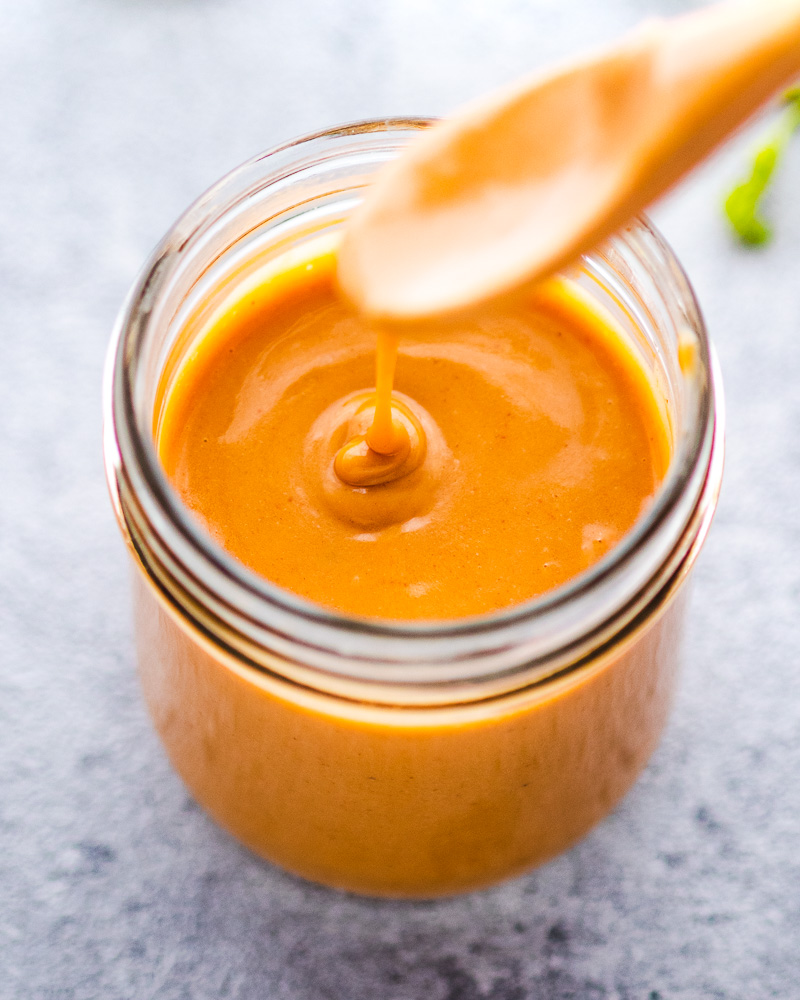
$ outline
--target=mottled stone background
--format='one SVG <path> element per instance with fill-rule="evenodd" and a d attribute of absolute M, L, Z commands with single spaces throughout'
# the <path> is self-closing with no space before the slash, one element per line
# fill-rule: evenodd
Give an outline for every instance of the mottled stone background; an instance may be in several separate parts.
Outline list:
<path fill-rule="evenodd" d="M 734 247 L 720 218 L 721 193 L 742 169 L 756 134 L 744 136 L 655 212 L 697 287 L 721 357 L 729 406 L 727 475 L 717 521 L 698 568 L 683 684 L 666 739 L 634 792 L 582 845 L 535 873 L 495 890 L 446 902 L 417 904 L 364 901 L 305 884 L 253 859 L 194 806 L 168 766 L 144 713 L 134 673 L 126 562 L 105 494 L 100 453 L 100 382 L 104 351 L 116 310 L 146 253 L 178 213 L 217 176 L 272 143 L 343 120 L 401 113 L 444 113 L 460 101 L 549 59 L 612 37 L 644 15 L 692 7 L 676 0 L 1 0 L 0 5 L 0 746 L 0 997 L 4 1000 L 218 1000 L 693 1000 L 699 998 L 800 998 L 800 561 L 800 391 L 800 138 L 773 194 L 776 241 L 761 252 Z"/>

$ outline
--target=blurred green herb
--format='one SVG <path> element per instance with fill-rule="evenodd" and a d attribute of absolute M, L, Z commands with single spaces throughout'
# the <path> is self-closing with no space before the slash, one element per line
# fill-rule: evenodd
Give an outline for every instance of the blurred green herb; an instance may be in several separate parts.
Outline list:
<path fill-rule="evenodd" d="M 759 213 L 761 199 L 769 185 L 776 168 L 794 131 L 800 128 L 800 85 L 788 91 L 785 97 L 785 107 L 772 140 L 755 155 L 750 177 L 732 190 L 725 201 L 725 213 L 739 239 L 747 245 L 755 246 L 767 243 L 772 235 L 772 230 Z"/>

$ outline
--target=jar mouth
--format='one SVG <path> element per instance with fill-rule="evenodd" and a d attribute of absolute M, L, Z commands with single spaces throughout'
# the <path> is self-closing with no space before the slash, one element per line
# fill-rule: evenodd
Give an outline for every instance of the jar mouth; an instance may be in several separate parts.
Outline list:
<path fill-rule="evenodd" d="M 389 684 L 450 683 L 502 675 L 538 664 L 549 677 L 567 662 L 576 663 L 575 652 L 618 629 L 621 613 L 634 621 L 643 600 L 674 574 L 699 533 L 698 511 L 709 498 L 713 514 L 721 469 L 721 395 L 707 332 L 690 283 L 666 242 L 647 218 L 641 217 L 612 239 L 630 255 L 648 255 L 646 263 L 675 300 L 680 317 L 695 339 L 696 361 L 688 378 L 685 411 L 669 469 L 650 507 L 627 534 L 603 558 L 564 585 L 511 607 L 472 617 L 431 622 L 361 618 L 336 612 L 278 587 L 237 561 L 201 529 L 166 478 L 151 434 L 152 416 L 140 412 L 141 384 L 152 370 L 144 371 L 144 347 L 156 324 L 159 301 L 183 260 L 234 209 L 271 185 L 284 191 L 322 163 L 342 174 L 368 156 L 383 163 L 411 136 L 432 124 L 432 119 L 406 117 L 356 122 L 307 135 L 261 153 L 220 179 L 177 220 L 146 263 L 119 316 L 108 355 L 104 383 L 104 442 L 107 474 L 118 516 L 142 563 L 163 592 L 209 636 L 259 668 L 274 654 L 307 669 Z M 585 260 L 598 274 L 613 267 L 605 246 Z"/>

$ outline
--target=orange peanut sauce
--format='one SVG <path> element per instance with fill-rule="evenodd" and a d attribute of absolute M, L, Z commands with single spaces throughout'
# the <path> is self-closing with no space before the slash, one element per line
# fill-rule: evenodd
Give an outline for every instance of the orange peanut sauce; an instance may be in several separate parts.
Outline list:
<path fill-rule="evenodd" d="M 541 594 L 570 580 L 597 561 L 630 530 L 654 496 L 670 460 L 670 437 L 660 401 L 643 368 L 612 322 L 573 281 L 556 277 L 532 293 L 455 320 L 417 324 L 401 334 L 379 330 L 377 380 L 383 401 L 375 403 L 376 331 L 336 291 L 334 251 L 321 250 L 288 265 L 228 301 L 199 334 L 189 358 L 179 366 L 164 394 L 156 441 L 166 473 L 190 511 L 227 551 L 278 586 L 343 613 L 379 618 L 443 620 L 493 612 Z"/>
<path fill-rule="evenodd" d="M 155 412 L 155 441 L 167 475 L 193 515 L 229 553 L 274 583 L 339 612 L 400 620 L 453 619 L 508 607 L 569 581 L 615 545 L 641 516 L 665 474 L 672 449 L 667 409 L 641 361 L 608 314 L 576 282 L 558 277 L 527 296 L 454 321 L 377 332 L 337 292 L 334 251 L 319 244 L 232 278 L 218 294 L 207 296 L 186 321 L 165 368 Z M 564 677 L 488 700 L 441 706 L 380 705 L 305 689 L 275 673 L 252 668 L 213 644 L 138 575 L 136 592 L 138 657 L 149 708 L 172 761 L 198 801 L 227 829 L 257 853 L 306 878 L 360 893 L 425 898 L 476 889 L 525 871 L 573 843 L 613 807 L 645 764 L 664 725 L 674 687 L 684 598 L 668 599 L 642 628 Z M 376 332 L 378 336 L 377 381 L 385 402 L 376 407 Z"/>

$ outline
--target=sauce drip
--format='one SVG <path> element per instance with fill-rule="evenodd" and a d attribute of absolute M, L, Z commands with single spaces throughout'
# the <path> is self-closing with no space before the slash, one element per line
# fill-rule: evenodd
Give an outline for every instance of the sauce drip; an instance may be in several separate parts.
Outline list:
<path fill-rule="evenodd" d="M 400 478 L 414 471 L 425 458 L 427 443 L 424 429 L 411 408 L 393 397 L 392 393 L 398 346 L 397 334 L 386 329 L 379 329 L 377 337 L 376 364 L 376 389 L 374 397 L 367 397 L 359 406 L 354 416 L 353 434 L 336 454 L 333 468 L 342 482 L 355 487 L 366 487 L 384 484 Z M 357 428 L 362 424 L 367 413 L 372 416 L 366 431 L 360 432 Z"/>

